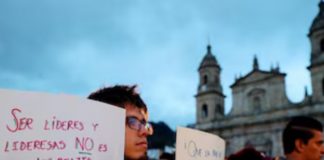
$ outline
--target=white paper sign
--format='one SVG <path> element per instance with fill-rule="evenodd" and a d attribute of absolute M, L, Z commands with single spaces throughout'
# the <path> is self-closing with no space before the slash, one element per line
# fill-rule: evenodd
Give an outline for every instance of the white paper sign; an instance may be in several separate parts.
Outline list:
<path fill-rule="evenodd" d="M 225 152 L 225 141 L 216 135 L 192 129 L 191 129 L 180 127 L 177 128 L 176 143 L 176 160 L 224 160 Z"/>
<path fill-rule="evenodd" d="M 0 159 L 3 160 L 119 160 L 123 159 L 124 152 L 125 118 L 125 110 L 117 107 L 94 101 L 67 95 L 55 95 L 40 93 L 6 90 L 0 89 Z"/>

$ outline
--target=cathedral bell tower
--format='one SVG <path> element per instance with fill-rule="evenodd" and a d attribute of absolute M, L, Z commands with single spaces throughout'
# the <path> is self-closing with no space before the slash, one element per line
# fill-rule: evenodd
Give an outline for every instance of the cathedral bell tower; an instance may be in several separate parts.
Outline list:
<path fill-rule="evenodd" d="M 312 90 L 313 94 L 312 97 L 312 101 L 315 103 L 320 102 L 324 102 L 324 2 L 321 0 L 319 4 L 319 8 L 320 10 L 318 14 L 313 21 L 308 36 L 310 40 L 311 44 L 311 62 L 309 67 L 307 68 L 310 70 L 311 76 Z"/>
<path fill-rule="evenodd" d="M 202 61 L 198 69 L 199 75 L 199 83 L 197 92 L 196 96 L 196 123 L 204 123 L 219 119 L 224 117 L 224 100 L 225 96 L 224 96 L 220 80 L 220 76 L 221 68 L 218 63 L 214 55 L 212 54 L 210 44 L 207 47 L 207 52 Z"/>

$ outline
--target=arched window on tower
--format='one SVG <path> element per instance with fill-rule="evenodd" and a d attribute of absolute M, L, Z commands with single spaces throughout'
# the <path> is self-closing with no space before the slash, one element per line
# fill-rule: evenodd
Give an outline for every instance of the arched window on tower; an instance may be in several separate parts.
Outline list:
<path fill-rule="evenodd" d="M 217 104 L 216 107 L 215 111 L 217 115 L 218 114 L 223 114 L 223 112 L 222 108 L 220 104 Z"/>
<path fill-rule="evenodd" d="M 208 117 L 208 108 L 206 104 L 205 103 L 202 107 L 202 117 L 204 118 Z"/>
<path fill-rule="evenodd" d="M 215 76 L 215 83 L 218 84 L 219 84 L 219 77 L 217 76 Z"/>
<path fill-rule="evenodd" d="M 203 84 L 207 84 L 208 82 L 208 77 L 209 76 L 205 75 L 203 77 Z"/>
<path fill-rule="evenodd" d="M 320 47 L 322 53 L 324 50 L 324 40 L 323 38 L 320 42 Z"/>

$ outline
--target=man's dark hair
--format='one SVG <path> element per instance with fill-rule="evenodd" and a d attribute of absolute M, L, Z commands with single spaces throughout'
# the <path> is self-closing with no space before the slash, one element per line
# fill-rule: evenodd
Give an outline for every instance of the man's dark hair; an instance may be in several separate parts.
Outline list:
<path fill-rule="evenodd" d="M 298 138 L 299 139 L 305 144 L 307 144 L 309 139 L 311 139 L 314 135 L 313 131 L 315 130 L 318 131 L 322 132 L 323 131 L 323 127 L 321 123 L 317 120 L 313 118 L 305 116 L 295 116 L 297 117 L 293 117 L 287 125 L 283 132 L 283 141 L 284 153 L 287 154 L 293 152 L 295 148 L 295 142 Z"/>
<path fill-rule="evenodd" d="M 109 87 L 105 87 L 98 90 L 92 93 L 88 96 L 88 99 L 90 99 L 117 106 L 125 109 L 125 105 L 128 104 L 135 106 L 137 108 L 144 109 L 145 112 L 147 112 L 147 108 L 146 105 L 137 92 L 135 91 L 136 85 L 131 86 L 123 85 L 115 85 L 117 86 Z"/>
<path fill-rule="evenodd" d="M 262 153 L 251 147 L 246 147 L 248 148 L 244 148 L 236 153 L 232 154 L 228 157 L 228 160 L 262 160 L 268 158 L 264 156 L 263 157 Z"/>

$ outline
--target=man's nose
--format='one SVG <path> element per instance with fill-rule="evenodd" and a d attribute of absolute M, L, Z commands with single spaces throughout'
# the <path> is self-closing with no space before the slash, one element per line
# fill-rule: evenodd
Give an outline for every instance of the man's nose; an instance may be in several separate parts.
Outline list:
<path fill-rule="evenodd" d="M 146 126 L 142 125 L 139 131 L 139 134 L 142 136 L 148 136 L 152 135 L 152 132 L 148 129 L 144 127 Z"/>
<path fill-rule="evenodd" d="M 322 144 L 321 149 L 321 154 L 323 154 L 324 156 L 324 146 Z"/>

